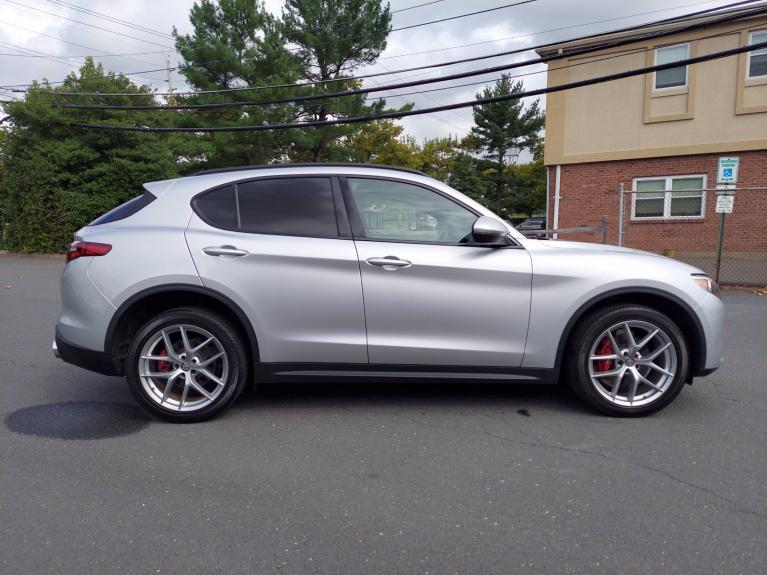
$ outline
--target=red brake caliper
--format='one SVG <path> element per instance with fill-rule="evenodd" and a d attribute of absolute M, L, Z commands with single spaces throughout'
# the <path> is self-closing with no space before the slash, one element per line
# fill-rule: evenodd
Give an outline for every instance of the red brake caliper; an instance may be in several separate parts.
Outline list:
<path fill-rule="evenodd" d="M 609 338 L 605 337 L 601 342 L 596 353 L 599 355 L 611 355 L 615 353 L 610 342 Z M 596 361 L 596 372 L 603 372 L 611 370 L 614 362 L 610 358 L 605 360 L 600 360 Z"/>
<path fill-rule="evenodd" d="M 162 372 L 166 372 L 171 370 L 171 366 L 170 362 L 160 360 L 157 365 L 158 370 Z M 163 356 L 167 356 L 168 354 L 166 348 L 163 348 L 158 355 Z"/>

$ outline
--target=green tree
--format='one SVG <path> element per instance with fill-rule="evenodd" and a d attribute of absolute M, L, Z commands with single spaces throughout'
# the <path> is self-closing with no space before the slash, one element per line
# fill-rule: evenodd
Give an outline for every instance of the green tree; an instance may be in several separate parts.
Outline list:
<path fill-rule="evenodd" d="M 1 152 L 5 183 L 0 200 L 8 226 L 6 244 L 10 250 L 25 252 L 62 252 L 71 240 L 73 232 L 104 212 L 141 193 L 143 182 L 173 177 L 178 173 L 178 154 L 174 139 L 163 134 L 99 131 L 70 127 L 70 123 L 126 124 L 125 112 L 100 110 L 70 110 L 52 107 L 53 103 L 68 101 L 95 104 L 151 104 L 155 101 L 147 87 L 134 85 L 124 76 L 105 73 L 102 67 L 89 58 L 77 73 L 71 73 L 61 85 L 54 87 L 46 82 L 32 84 L 23 101 L 8 104 L 6 109 L 12 120 Z M 150 126 L 167 125 L 171 118 L 150 112 L 131 112 L 130 123 Z M 110 98 L 91 96 L 79 98 L 56 96 L 62 92 L 125 93 L 136 95 Z"/>
<path fill-rule="evenodd" d="M 544 125 L 545 120 L 537 99 L 526 107 L 520 98 L 503 101 L 487 103 L 475 106 L 473 112 L 475 125 L 472 129 L 470 135 L 478 150 L 484 153 L 486 158 L 494 164 L 494 170 L 492 175 L 495 206 L 499 214 L 503 210 L 504 195 L 510 188 L 509 172 L 506 167 L 513 164 L 516 157 L 525 150 L 537 150 L 541 139 L 540 133 Z M 508 75 L 503 75 L 493 87 L 488 87 L 475 96 L 478 100 L 493 97 L 520 94 L 524 90 L 522 82 L 513 82 Z"/>
<path fill-rule="evenodd" d="M 380 120 L 361 125 L 356 132 L 346 135 L 341 143 L 341 147 L 347 151 L 346 160 L 356 162 L 382 164 L 412 168 L 418 168 L 417 146 L 413 139 L 403 136 L 404 128 L 400 125 L 390 120 Z"/>
<path fill-rule="evenodd" d="M 452 187 L 484 205 L 489 206 L 489 201 L 488 192 L 490 188 L 490 182 L 481 175 L 476 160 L 471 156 L 465 153 L 460 153 L 455 159 L 452 171 L 448 177 L 446 183 Z"/>
<path fill-rule="evenodd" d="M 297 46 L 303 65 L 301 80 L 318 83 L 307 87 L 301 94 L 315 95 L 356 88 L 361 84 L 348 77 L 360 66 L 373 63 L 385 48 L 391 20 L 389 6 L 382 7 L 381 0 L 286 0 L 283 12 L 283 27 L 285 39 Z M 360 130 L 359 125 L 341 125 L 295 130 L 291 135 L 290 158 L 301 161 L 322 161 L 343 159 L 348 153 L 343 144 L 348 141 L 349 136 Z M 312 101 L 300 105 L 299 119 L 309 121 L 321 121 L 382 113 L 385 108 L 385 100 L 377 100 L 368 106 L 364 95 Z"/>
<path fill-rule="evenodd" d="M 259 89 L 259 87 L 295 83 L 301 74 L 302 66 L 301 58 L 286 48 L 279 21 L 266 11 L 263 2 L 250 0 L 199 0 L 191 9 L 190 16 L 193 32 L 189 35 L 181 35 L 175 30 L 176 47 L 183 60 L 179 69 L 189 85 L 201 93 L 177 99 L 191 104 L 277 99 L 292 95 L 295 90 L 287 87 Z M 285 156 L 289 145 L 289 134 L 284 131 L 258 131 L 254 132 L 220 132 L 191 137 L 188 141 L 192 148 L 189 153 L 208 167 L 226 167 L 236 165 L 268 163 Z M 185 126 L 226 126 L 289 123 L 296 119 L 297 110 L 292 104 L 267 106 L 252 106 L 182 114 L 180 120 Z M 215 93 L 203 93 L 212 90 L 226 90 L 251 86 L 255 89 Z"/>

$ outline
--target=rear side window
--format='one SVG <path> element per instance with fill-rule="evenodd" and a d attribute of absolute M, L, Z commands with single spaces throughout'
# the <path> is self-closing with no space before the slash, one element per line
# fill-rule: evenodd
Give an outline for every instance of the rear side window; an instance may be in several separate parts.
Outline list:
<path fill-rule="evenodd" d="M 101 216 L 89 224 L 91 226 L 109 223 L 127 218 L 133 215 L 148 205 L 157 198 L 147 190 L 141 195 L 136 197 L 124 203 Z"/>
<path fill-rule="evenodd" d="M 233 230 L 238 229 L 235 190 L 234 185 L 224 187 L 213 190 L 198 197 L 195 201 L 196 208 L 206 222 L 215 227 Z"/>
<path fill-rule="evenodd" d="M 253 180 L 214 190 L 198 197 L 195 201 L 195 208 L 204 220 L 215 227 L 251 233 L 322 237 L 335 237 L 339 236 L 331 182 L 329 178 L 319 177 L 302 177 Z"/>

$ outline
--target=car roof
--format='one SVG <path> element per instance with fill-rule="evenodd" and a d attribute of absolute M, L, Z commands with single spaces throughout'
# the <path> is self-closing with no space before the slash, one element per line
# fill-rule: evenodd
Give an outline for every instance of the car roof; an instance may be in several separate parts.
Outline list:
<path fill-rule="evenodd" d="M 382 164 L 343 162 L 305 162 L 301 163 L 277 164 L 248 165 L 225 168 L 220 168 L 205 170 L 193 174 L 194 176 L 242 171 L 246 171 L 264 169 L 276 169 L 330 167 L 338 167 L 347 168 L 351 167 L 383 169 L 406 172 L 421 175 L 427 175 L 423 172 L 413 169 Z"/>

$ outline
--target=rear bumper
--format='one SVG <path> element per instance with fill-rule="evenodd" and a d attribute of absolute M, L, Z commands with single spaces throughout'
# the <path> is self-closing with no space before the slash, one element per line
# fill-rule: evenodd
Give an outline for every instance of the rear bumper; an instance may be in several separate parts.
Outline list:
<path fill-rule="evenodd" d="M 78 346 L 61 337 L 57 328 L 53 344 L 53 352 L 55 356 L 70 364 L 92 371 L 106 375 L 115 376 L 122 375 L 116 367 L 112 354 L 102 351 L 97 351 Z"/>

